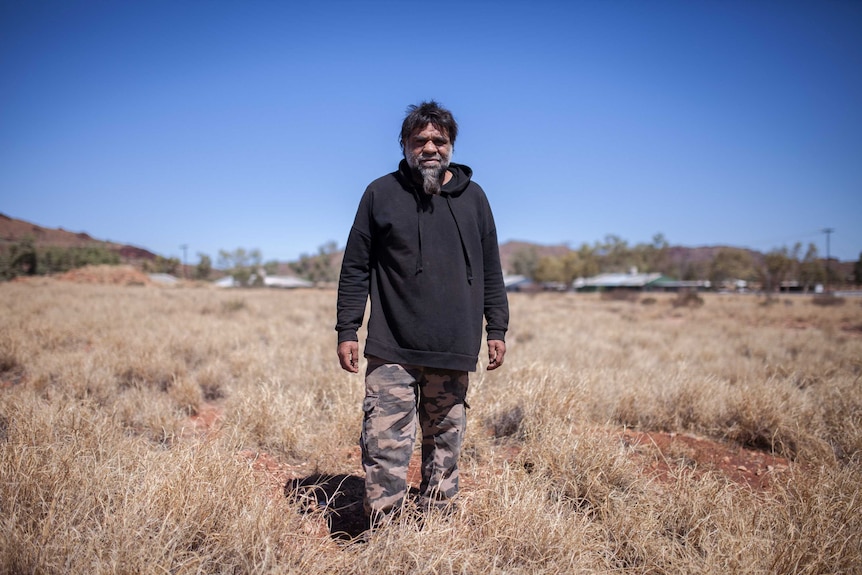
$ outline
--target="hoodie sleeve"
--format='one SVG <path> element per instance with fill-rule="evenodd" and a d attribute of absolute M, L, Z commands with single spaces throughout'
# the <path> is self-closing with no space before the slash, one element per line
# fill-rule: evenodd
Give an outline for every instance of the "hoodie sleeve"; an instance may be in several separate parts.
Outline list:
<path fill-rule="evenodd" d="M 509 316 L 508 301 L 504 283 L 496 231 L 490 207 L 488 207 L 487 215 L 490 226 L 490 230 L 482 240 L 484 277 L 484 314 L 486 321 L 487 340 L 505 340 L 505 334 L 508 328 Z"/>
<path fill-rule="evenodd" d="M 371 248 L 370 230 L 371 226 L 371 192 L 367 189 L 361 201 L 349 235 L 343 258 L 338 286 L 337 307 L 337 323 L 335 328 L 338 333 L 338 343 L 345 341 L 359 341 L 357 332 L 362 323 L 363 317 L 369 292 Z"/>

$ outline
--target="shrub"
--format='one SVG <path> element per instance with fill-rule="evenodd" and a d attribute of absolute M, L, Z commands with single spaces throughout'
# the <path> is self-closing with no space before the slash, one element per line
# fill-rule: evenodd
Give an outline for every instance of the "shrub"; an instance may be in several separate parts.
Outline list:
<path fill-rule="evenodd" d="M 521 437 L 523 433 L 522 425 L 524 417 L 523 409 L 519 406 L 499 411 L 486 419 L 485 423 L 495 438 L 512 437 Z"/>
<path fill-rule="evenodd" d="M 640 297 L 640 293 L 634 290 L 622 289 L 613 289 L 600 292 L 602 301 L 620 301 L 637 302 Z"/>
<path fill-rule="evenodd" d="M 673 307 L 689 307 L 694 308 L 701 307 L 705 303 L 703 298 L 695 291 L 681 291 L 672 301 Z"/>
<path fill-rule="evenodd" d="M 245 300 L 240 298 L 235 298 L 222 302 L 221 308 L 223 313 L 231 313 L 239 311 L 247 307 Z"/>
<path fill-rule="evenodd" d="M 812 302 L 814 305 L 825 306 L 839 306 L 845 304 L 845 299 L 841 297 L 836 296 L 832 293 L 827 293 L 823 294 L 818 294 L 813 297 Z"/>
<path fill-rule="evenodd" d="M 98 246 L 71 247 L 51 246 L 40 247 L 35 245 L 31 239 L 26 238 L 0 250 L 0 279 L 10 279 L 23 275 L 43 275 L 57 273 L 61 273 L 90 265 L 119 265 L 121 261 L 120 254 L 106 247 Z"/>

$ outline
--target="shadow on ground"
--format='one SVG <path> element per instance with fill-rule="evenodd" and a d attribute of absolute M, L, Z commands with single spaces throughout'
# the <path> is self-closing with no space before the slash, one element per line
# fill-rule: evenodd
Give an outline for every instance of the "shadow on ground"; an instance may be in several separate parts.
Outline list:
<path fill-rule="evenodd" d="M 300 513 L 308 513 L 321 512 L 326 520 L 331 538 L 342 540 L 354 540 L 371 528 L 370 521 L 364 512 L 363 503 L 365 487 L 364 478 L 353 475 L 341 474 L 335 475 L 313 474 L 306 477 L 291 479 L 287 481 L 284 488 L 286 497 L 298 505 Z M 420 491 L 414 486 L 409 486 L 407 500 L 414 500 Z"/>
<path fill-rule="evenodd" d="M 330 536 L 335 539 L 349 540 L 357 537 L 369 528 L 369 521 L 364 512 L 363 507 L 364 479 L 353 475 L 340 474 L 336 475 L 314 474 L 303 478 L 290 479 L 285 486 L 285 495 L 298 504 L 301 513 L 309 513 L 321 510 L 328 525 Z"/>

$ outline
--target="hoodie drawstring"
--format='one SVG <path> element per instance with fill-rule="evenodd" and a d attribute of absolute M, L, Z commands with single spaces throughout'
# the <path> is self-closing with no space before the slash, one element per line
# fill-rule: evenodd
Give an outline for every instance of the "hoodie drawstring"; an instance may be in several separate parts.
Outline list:
<path fill-rule="evenodd" d="M 418 253 L 416 262 L 415 275 L 417 275 L 423 272 L 422 232 L 422 225 L 421 216 L 424 209 L 423 200 L 420 191 L 418 193 L 414 186 L 411 190 L 416 201 L 417 225 L 417 233 Z"/>
<path fill-rule="evenodd" d="M 422 236 L 421 215 L 422 211 L 421 208 L 417 210 L 417 224 L 418 246 L 418 255 L 416 265 L 416 275 L 422 273 L 423 269 L 422 241 Z"/>
<path fill-rule="evenodd" d="M 455 223 L 465 260 L 468 284 L 472 284 L 473 279 L 472 270 L 472 266 L 469 254 L 463 238 L 461 230 L 450 200 L 450 196 L 446 196 L 447 205 Z"/>

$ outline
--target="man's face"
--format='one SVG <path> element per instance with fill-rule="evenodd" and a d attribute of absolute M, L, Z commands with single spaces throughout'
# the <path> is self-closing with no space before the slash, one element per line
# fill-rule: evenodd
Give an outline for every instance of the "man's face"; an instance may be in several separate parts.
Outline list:
<path fill-rule="evenodd" d="M 432 171 L 442 174 L 449 165 L 452 151 L 452 146 L 448 134 L 429 123 L 423 128 L 414 130 L 405 144 L 405 157 L 409 166 L 422 172 Z"/>

